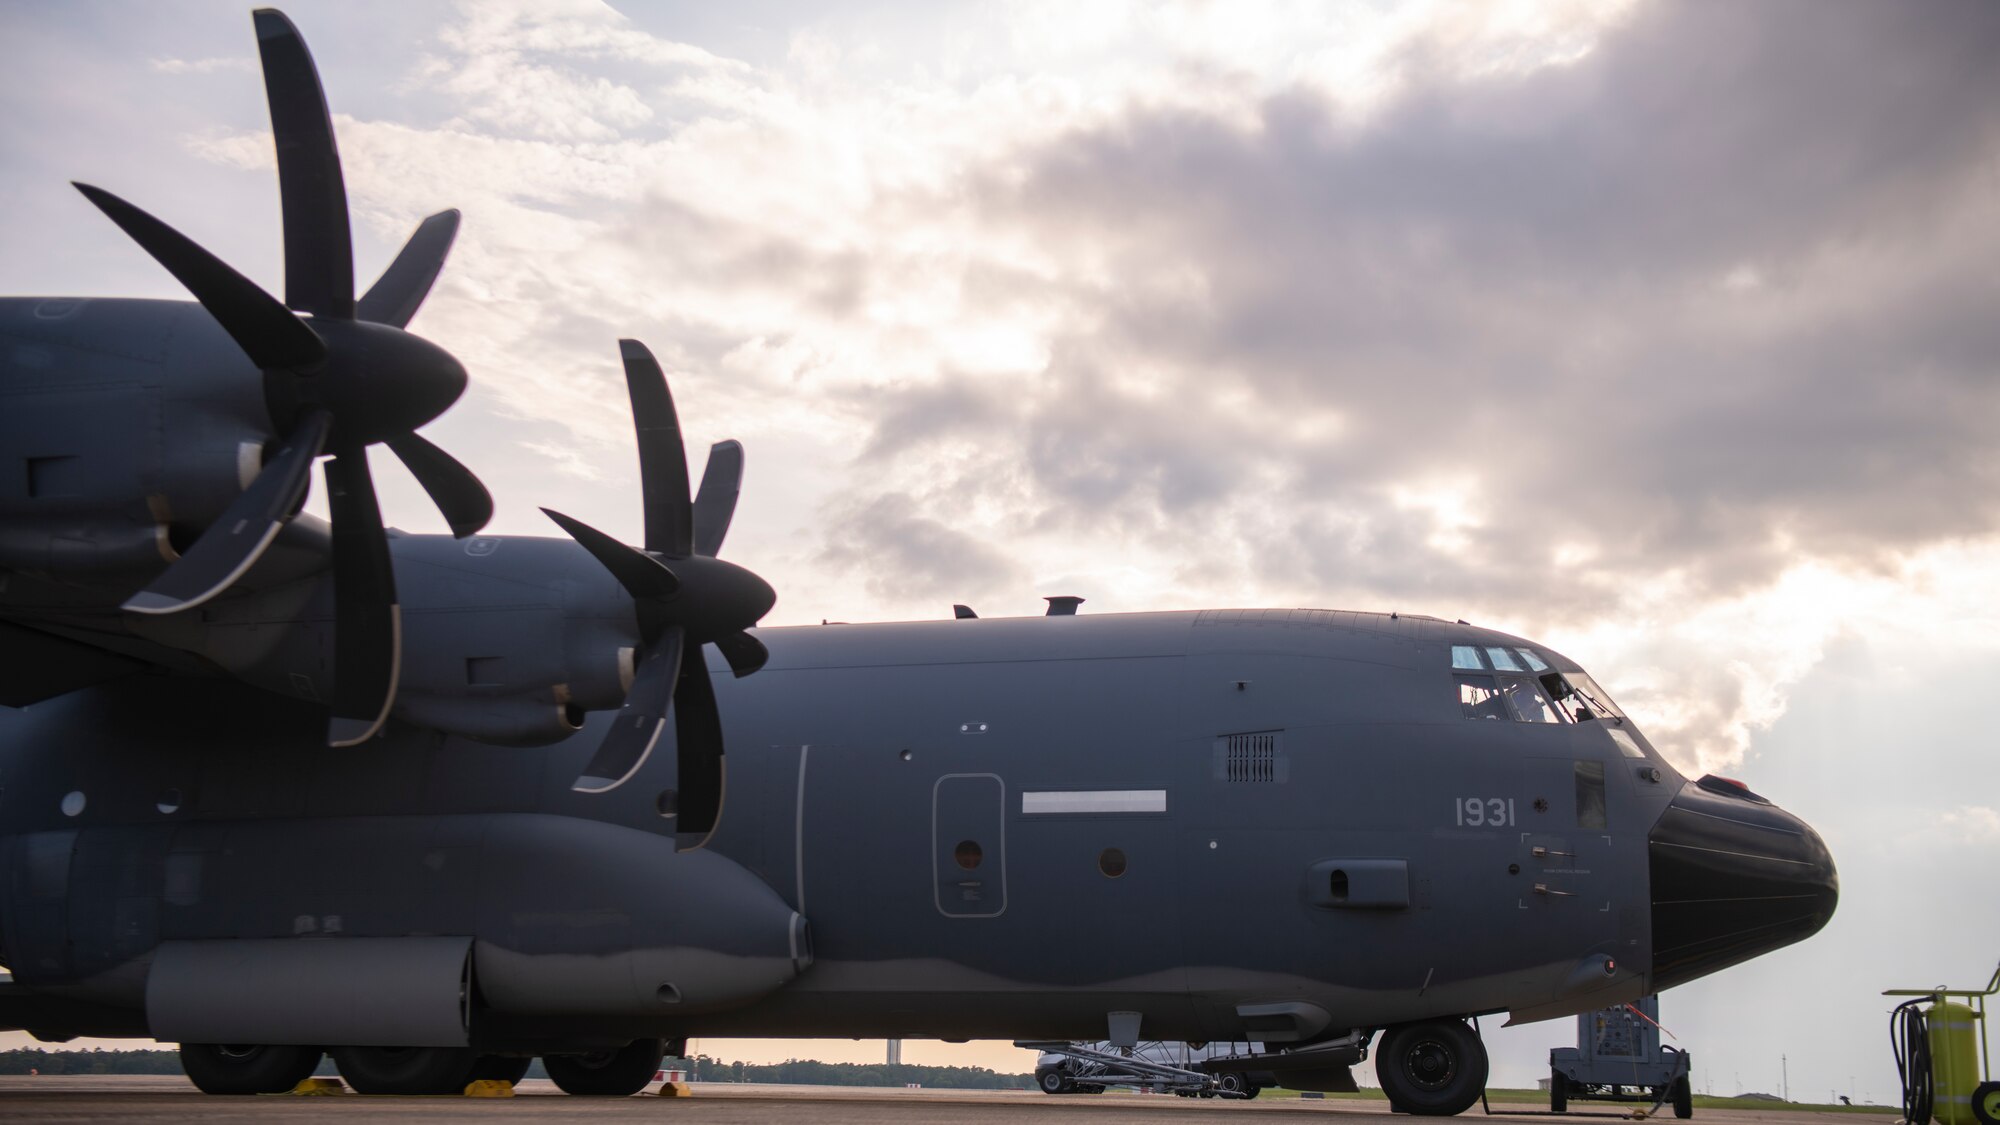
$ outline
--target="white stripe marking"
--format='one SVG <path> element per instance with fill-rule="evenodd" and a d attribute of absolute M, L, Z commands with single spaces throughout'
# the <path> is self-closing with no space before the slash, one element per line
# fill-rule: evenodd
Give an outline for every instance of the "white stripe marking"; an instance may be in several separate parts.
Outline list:
<path fill-rule="evenodd" d="M 1159 813 L 1167 812 L 1167 797 L 1165 789 L 1149 790 L 1033 791 L 1022 792 L 1022 814 Z"/>

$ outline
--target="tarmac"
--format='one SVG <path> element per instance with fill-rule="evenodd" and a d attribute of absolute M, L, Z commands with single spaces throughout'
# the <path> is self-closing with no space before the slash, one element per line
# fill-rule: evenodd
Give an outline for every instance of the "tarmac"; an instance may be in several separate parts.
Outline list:
<path fill-rule="evenodd" d="M 512 1098 L 336 1096 L 206 1097 L 179 1076 L 0 1076 L 0 1121 L 29 1122 L 392 1122 L 513 1119 L 523 1121 L 766 1123 L 785 1120 L 836 1125 L 891 1125 L 904 1122 L 968 1125 L 1013 1121 L 1042 1125 L 1108 1125 L 1160 1121 L 1181 1125 L 1222 1122 L 1279 1124 L 1290 1121 L 1378 1120 L 1390 1114 L 1384 1102 L 1279 1098 L 1231 1101 L 1113 1092 L 1100 1095 L 1048 1096 L 1039 1092 L 716 1084 L 695 1084 L 690 1097 L 579 1098 L 563 1095 L 548 1080 L 526 1080 Z M 1694 1121 L 1706 1125 L 1864 1125 L 1877 1117 L 1792 1110 L 1697 1110 Z M 1522 1125 L 1554 1115 L 1495 1105 L 1495 1117 Z M 1569 1118 L 1627 1119 L 1622 1107 L 1603 1105 L 1564 1115 Z M 1477 1106 L 1461 1119 L 1483 1117 Z"/>

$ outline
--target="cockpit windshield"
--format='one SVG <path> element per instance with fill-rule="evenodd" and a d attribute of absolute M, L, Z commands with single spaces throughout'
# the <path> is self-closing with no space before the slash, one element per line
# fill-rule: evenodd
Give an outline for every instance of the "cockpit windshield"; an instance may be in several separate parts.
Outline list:
<path fill-rule="evenodd" d="M 1558 672 L 1533 648 L 1514 645 L 1452 645 L 1451 662 L 1459 686 L 1461 706 L 1467 717 L 1491 718 L 1510 717 L 1517 721 L 1560 724 L 1615 720 L 1622 725 L 1625 715 L 1593 679 L 1580 671 Z"/>
<path fill-rule="evenodd" d="M 1555 701 L 1577 722 L 1606 719 L 1623 719 L 1624 715 L 1589 675 L 1579 672 L 1558 673 L 1550 671 L 1541 677 L 1541 682 Z"/>

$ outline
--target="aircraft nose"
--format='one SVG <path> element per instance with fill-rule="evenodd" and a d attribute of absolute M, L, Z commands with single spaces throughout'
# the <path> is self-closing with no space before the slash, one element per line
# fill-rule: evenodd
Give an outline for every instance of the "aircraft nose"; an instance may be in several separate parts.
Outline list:
<path fill-rule="evenodd" d="M 1653 944 L 1653 991 L 1662 991 L 1806 938 L 1821 929 L 1832 916 L 1838 899 L 1838 877 L 1826 844 L 1808 824 L 1737 783 L 1709 775 L 1683 786 L 1649 835 Z"/>

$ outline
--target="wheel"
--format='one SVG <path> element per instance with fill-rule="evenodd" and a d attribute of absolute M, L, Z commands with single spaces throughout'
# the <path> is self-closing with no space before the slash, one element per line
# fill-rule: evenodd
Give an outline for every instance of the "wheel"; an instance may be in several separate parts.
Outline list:
<path fill-rule="evenodd" d="M 1488 1075 L 1487 1056 L 1482 1043 L 1462 1020 L 1448 1019 L 1394 1027 L 1385 1034 L 1376 1060 L 1379 1081 L 1393 1106 L 1415 1115 L 1450 1116 L 1467 1110 L 1481 1095 Z"/>
<path fill-rule="evenodd" d="M 1693 1110 L 1690 1078 L 1684 1075 L 1676 1079 L 1671 1085 L 1670 1096 L 1675 1117 L 1681 1119 L 1691 1118 Z M 2000 1125 L 2000 1122 L 1990 1122 L 1989 1125 Z"/>
<path fill-rule="evenodd" d="M 1246 1075 L 1240 1072 L 1225 1072 L 1217 1077 L 1216 1087 L 1221 1093 L 1233 1096 L 1247 1097 L 1248 1082 Z"/>
<path fill-rule="evenodd" d="M 1988 1081 L 1977 1086 L 1971 1098 L 1971 1109 L 1976 1120 L 1982 1125 L 2000 1125 L 2000 1081 Z"/>
<path fill-rule="evenodd" d="M 324 1053 L 318 1048 L 285 1046 L 181 1044 L 180 1058 L 184 1071 L 193 1084 L 204 1093 L 219 1095 L 241 1095 L 288 1092 L 313 1073 Z"/>
<path fill-rule="evenodd" d="M 472 1079 L 481 1057 L 471 1049 L 455 1048 L 386 1047 L 338 1047 L 330 1051 L 342 1076 L 353 1089 L 362 1094 L 411 1095 L 458 1094 Z"/>
<path fill-rule="evenodd" d="M 517 1085 L 524 1079 L 533 1062 L 531 1057 L 484 1055 L 476 1063 L 468 1081 L 495 1080 Z"/>
<path fill-rule="evenodd" d="M 638 1093 L 654 1078 L 664 1057 L 664 1045 L 659 1039 L 640 1039 L 621 1048 L 582 1055 L 544 1056 L 544 1062 L 550 1077 L 561 1090 L 572 1095 L 622 1097 Z"/>
<path fill-rule="evenodd" d="M 1550 1109 L 1552 1113 L 1560 1114 L 1566 1112 L 1568 1099 L 1568 1080 L 1565 1074 L 1559 1069 L 1552 1068 L 1550 1083 Z"/>
<path fill-rule="evenodd" d="M 1037 1073 L 1037 1081 L 1040 1088 L 1047 1094 L 1054 1095 L 1064 1093 L 1068 1084 L 1068 1080 L 1059 1069 L 1052 1068 L 1042 1070 Z"/>
<path fill-rule="evenodd" d="M 1244 1095 L 1245 1099 L 1253 1099 L 1257 1097 L 1263 1088 L 1263 1087 L 1253 1084 L 1247 1084 L 1245 1088 Z"/>

